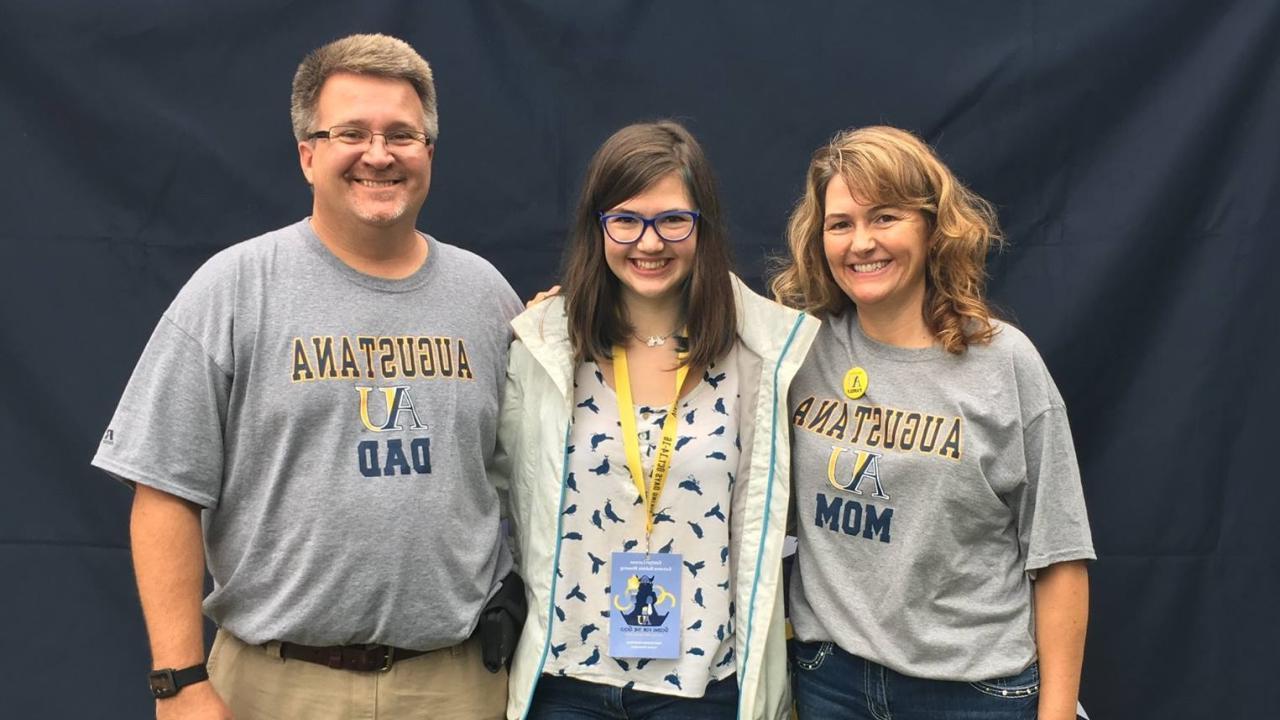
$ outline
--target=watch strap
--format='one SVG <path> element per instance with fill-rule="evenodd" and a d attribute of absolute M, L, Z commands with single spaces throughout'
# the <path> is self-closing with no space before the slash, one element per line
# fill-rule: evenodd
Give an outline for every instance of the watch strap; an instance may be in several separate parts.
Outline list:
<path fill-rule="evenodd" d="M 209 679 L 208 671 L 205 664 L 201 663 L 190 667 L 174 671 L 173 675 L 175 683 L 178 689 L 190 685 Z"/>
<path fill-rule="evenodd" d="M 193 666 L 181 669 L 166 668 L 153 671 L 149 675 L 150 686 L 154 698 L 161 699 L 174 696 L 184 687 L 201 682 L 208 679 L 209 675 L 204 662 Z"/>

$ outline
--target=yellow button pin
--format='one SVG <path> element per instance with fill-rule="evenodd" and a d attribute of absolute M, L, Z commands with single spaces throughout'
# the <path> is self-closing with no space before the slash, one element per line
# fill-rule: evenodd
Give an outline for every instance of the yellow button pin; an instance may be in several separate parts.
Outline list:
<path fill-rule="evenodd" d="M 843 381 L 843 388 L 844 392 L 849 398 L 854 399 L 860 398 L 865 394 L 868 384 L 868 376 L 865 370 L 860 367 L 853 367 L 845 375 Z"/>

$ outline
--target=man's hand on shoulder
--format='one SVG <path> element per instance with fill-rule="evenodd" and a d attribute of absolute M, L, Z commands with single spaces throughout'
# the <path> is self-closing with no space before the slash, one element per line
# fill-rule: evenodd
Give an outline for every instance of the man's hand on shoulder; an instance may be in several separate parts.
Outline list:
<path fill-rule="evenodd" d="M 175 696 L 156 701 L 156 720 L 232 720 L 233 717 L 229 709 L 218 695 L 210 682 L 204 681 L 184 688 Z"/>
<path fill-rule="evenodd" d="M 526 304 L 526 309 L 530 308 L 556 295 L 560 294 L 561 290 L 561 285 L 555 285 L 548 289 L 540 292 L 539 292 L 530 300 Z"/>

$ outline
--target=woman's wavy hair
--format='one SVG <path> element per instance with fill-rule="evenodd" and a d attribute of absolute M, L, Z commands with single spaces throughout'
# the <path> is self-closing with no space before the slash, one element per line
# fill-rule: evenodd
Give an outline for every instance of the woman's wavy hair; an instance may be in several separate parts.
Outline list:
<path fill-rule="evenodd" d="M 925 143 L 907 131 L 882 125 L 842 131 L 814 153 L 807 173 L 804 192 L 790 216 L 786 235 L 791 256 L 783 259 L 769 286 L 778 302 L 822 316 L 838 315 L 854 306 L 832 277 L 824 252 L 824 207 L 827 185 L 838 172 L 859 201 L 922 211 L 929 224 L 924 317 L 927 327 L 949 353 L 960 354 L 970 345 L 989 343 L 996 332 L 995 315 L 985 296 L 987 253 L 1004 245 L 996 214 L 991 205 L 964 186 Z"/>
<path fill-rule="evenodd" d="M 566 296 L 569 336 L 577 362 L 611 357 L 613 345 L 623 343 L 634 331 L 621 300 L 620 282 L 608 266 L 604 254 L 605 239 L 598 215 L 641 193 L 672 172 L 680 176 L 695 208 L 700 212 L 693 266 L 681 289 L 688 353 L 684 362 L 693 368 L 706 367 L 729 352 L 736 335 L 736 310 L 730 278 L 732 263 L 714 175 L 701 146 L 681 124 L 670 120 L 629 125 L 612 134 L 596 152 L 589 164 L 562 263 L 562 293 Z"/>

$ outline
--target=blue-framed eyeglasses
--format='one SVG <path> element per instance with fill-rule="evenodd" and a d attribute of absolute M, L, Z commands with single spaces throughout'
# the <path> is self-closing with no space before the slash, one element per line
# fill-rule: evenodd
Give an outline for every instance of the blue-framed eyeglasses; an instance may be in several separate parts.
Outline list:
<path fill-rule="evenodd" d="M 620 244 L 633 244 L 639 241 L 648 227 L 652 227 L 659 238 L 666 243 L 674 243 L 686 240 L 693 234 L 701 213 L 695 210 L 672 210 L 648 217 L 633 213 L 599 213 L 600 221 L 605 234 L 614 242 Z"/>

